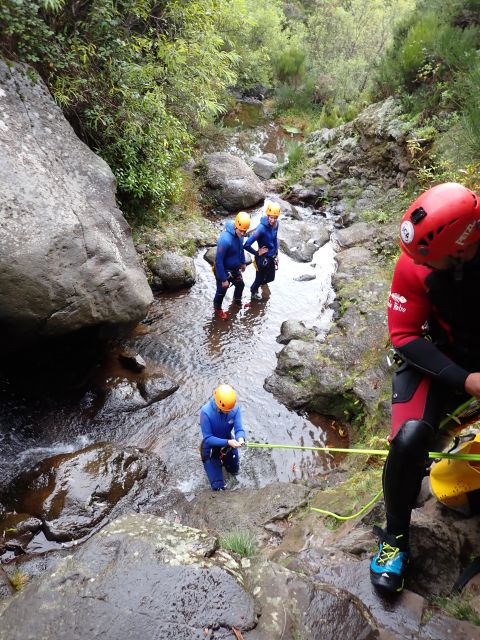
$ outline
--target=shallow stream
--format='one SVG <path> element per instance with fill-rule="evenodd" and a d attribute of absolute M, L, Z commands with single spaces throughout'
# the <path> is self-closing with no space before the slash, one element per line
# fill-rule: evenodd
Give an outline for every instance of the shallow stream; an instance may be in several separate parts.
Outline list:
<path fill-rule="evenodd" d="M 331 277 L 334 268 L 333 249 L 329 243 L 316 252 L 311 263 L 297 263 L 281 252 L 276 278 L 262 301 L 241 309 L 232 304 L 232 289 L 227 294 L 223 307 L 230 313 L 227 321 L 215 318 L 212 305 L 215 284 L 210 265 L 203 259 L 204 249 L 196 256 L 197 282 L 190 290 L 157 296 L 145 324 L 140 325 L 129 343 L 151 365 L 162 371 L 180 386 L 170 397 L 141 409 L 127 411 L 111 402 L 99 409 L 88 392 L 78 400 L 69 402 L 23 399 L 14 393 L 9 400 L 7 389 L 3 392 L 4 401 L 0 410 L 0 459 L 3 470 L 3 483 L 20 471 L 53 454 L 82 448 L 87 444 L 106 440 L 145 448 L 160 455 L 167 465 L 171 482 L 188 494 L 207 485 L 197 451 L 200 438 L 198 421 L 199 409 L 219 383 L 226 382 L 236 389 L 249 439 L 257 441 L 299 445 L 325 444 L 326 434 L 306 417 L 290 411 L 263 388 L 264 379 L 275 369 L 276 353 L 283 347 L 276 341 L 283 320 L 296 319 L 319 329 L 321 335 L 328 325 L 331 317 L 329 305 L 332 300 Z M 242 461 L 243 472 L 235 479 L 230 479 L 231 486 L 260 486 L 278 480 L 289 480 L 317 474 L 329 466 L 329 456 L 286 450 L 275 451 L 243 450 Z M 245 302 L 249 301 L 249 286 L 255 277 L 252 265 L 245 272 Z M 296 279 L 305 274 L 315 275 L 315 279 L 303 282 Z M 253 226 L 257 225 L 260 215 L 259 211 L 253 217 Z"/>

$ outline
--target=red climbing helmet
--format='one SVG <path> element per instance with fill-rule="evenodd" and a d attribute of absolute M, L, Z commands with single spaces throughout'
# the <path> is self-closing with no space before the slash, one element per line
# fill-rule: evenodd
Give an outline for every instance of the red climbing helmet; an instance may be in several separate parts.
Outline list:
<path fill-rule="evenodd" d="M 442 258 L 449 255 L 461 253 L 465 248 L 480 239 L 480 207 L 475 193 L 458 183 L 445 183 L 430 188 L 418 197 L 407 210 L 400 225 L 400 244 L 403 251 L 413 259 L 420 262 Z"/>

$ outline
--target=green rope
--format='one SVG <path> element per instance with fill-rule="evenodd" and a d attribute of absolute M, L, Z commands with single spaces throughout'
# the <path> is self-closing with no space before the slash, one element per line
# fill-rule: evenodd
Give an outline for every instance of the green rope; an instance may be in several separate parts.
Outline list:
<path fill-rule="evenodd" d="M 374 456 L 387 456 L 390 450 L 384 449 L 379 450 L 373 449 L 356 449 L 329 447 L 312 447 L 296 445 L 286 445 L 266 443 L 247 442 L 246 446 L 250 448 L 290 449 L 301 450 L 320 451 L 334 453 L 356 454 Z M 446 453 L 448 452 L 428 452 L 429 459 L 452 459 L 474 461 L 480 461 L 480 454 Z"/>
<path fill-rule="evenodd" d="M 333 453 L 340 453 L 387 457 L 389 450 L 384 449 L 379 450 L 371 449 L 356 449 L 329 447 L 312 447 L 296 445 L 285 445 L 265 443 L 246 442 L 246 446 L 250 448 L 290 449 L 328 452 Z M 361 516 L 382 494 L 383 490 L 380 490 L 369 502 L 356 513 L 348 516 L 342 516 L 333 512 L 326 510 L 310 507 L 310 510 L 316 512 L 329 516 L 341 521 L 346 521 Z M 440 452 L 429 452 L 427 456 L 431 459 L 450 459 L 476 461 L 480 462 L 480 454 L 468 454 Z"/>
<path fill-rule="evenodd" d="M 312 507 L 310 507 L 310 510 L 316 512 L 333 517 L 339 520 L 344 521 L 350 520 L 360 516 L 361 515 L 366 512 L 369 507 L 375 503 L 378 498 L 383 494 L 383 488 L 363 507 L 356 513 L 348 516 L 342 516 L 330 511 Z"/>
<path fill-rule="evenodd" d="M 358 449 L 327 447 L 312 447 L 296 445 L 282 445 L 278 444 L 247 442 L 246 446 L 252 448 L 287 449 L 300 450 L 319 451 L 333 453 L 339 453 L 386 457 L 389 453 L 389 449 L 374 450 L 376 449 Z M 326 510 L 310 507 L 310 510 L 326 515 L 330 516 L 342 521 L 353 519 L 363 514 L 382 494 L 381 489 L 369 502 L 356 513 L 348 516 L 342 516 Z M 449 453 L 445 452 L 428 452 L 429 459 L 453 459 L 480 462 L 480 454 Z M 442 421 L 439 426 L 440 431 L 453 420 L 456 424 L 461 424 L 459 417 L 469 406 L 478 401 L 474 396 L 455 409 L 452 413 L 447 415 Z"/>

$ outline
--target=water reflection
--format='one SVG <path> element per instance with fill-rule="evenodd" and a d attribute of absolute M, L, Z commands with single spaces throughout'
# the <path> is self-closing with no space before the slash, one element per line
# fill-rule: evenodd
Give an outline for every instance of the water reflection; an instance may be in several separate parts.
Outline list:
<path fill-rule="evenodd" d="M 113 441 L 119 444 L 143 447 L 160 455 L 168 467 L 168 482 L 186 491 L 207 488 L 198 451 L 200 436 L 198 417 L 200 408 L 220 382 L 227 382 L 236 389 L 249 439 L 257 441 L 320 447 L 325 440 L 322 428 L 314 425 L 307 417 L 291 412 L 263 388 L 264 379 L 274 371 L 278 351 L 282 348 L 276 341 L 282 322 L 287 319 L 301 320 L 308 326 L 314 326 L 322 333 L 328 326 L 331 315 L 328 304 L 332 301 L 331 278 L 334 267 L 334 253 L 331 245 L 326 245 L 315 253 L 312 264 L 296 263 L 282 253 L 275 281 L 264 291 L 264 300 L 249 307 L 232 305 L 232 293 L 228 291 L 226 300 L 229 319 L 224 322 L 213 316 L 214 277 L 201 251 L 196 258 L 197 282 L 190 290 L 157 296 L 145 323 L 131 337 L 128 345 L 145 359 L 150 371 L 162 372 L 179 386 L 178 391 L 161 401 L 134 411 L 110 404 L 107 412 L 93 405 L 95 394 L 86 394 L 80 401 L 61 404 L 22 405 L 16 395 L 11 406 L 0 407 L 0 432 L 5 478 L 21 465 L 27 465 L 53 452 L 65 451 L 83 442 Z M 311 452 L 276 450 L 242 450 L 242 471 L 236 482 L 243 487 L 264 485 L 274 481 L 305 478 L 329 468 L 329 457 Z M 255 277 L 253 267 L 248 267 L 244 275 L 246 284 L 244 302 L 248 302 L 248 289 Z M 298 282 L 298 278 L 306 273 L 315 275 L 315 279 Z"/>

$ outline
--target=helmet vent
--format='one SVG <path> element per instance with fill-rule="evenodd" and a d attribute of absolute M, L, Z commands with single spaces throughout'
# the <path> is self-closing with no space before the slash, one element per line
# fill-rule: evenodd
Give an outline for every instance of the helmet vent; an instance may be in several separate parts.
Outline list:
<path fill-rule="evenodd" d="M 415 225 L 419 223 L 421 220 L 427 216 L 427 214 L 423 207 L 418 207 L 418 208 L 414 210 L 411 214 L 410 218 L 411 222 Z"/>

